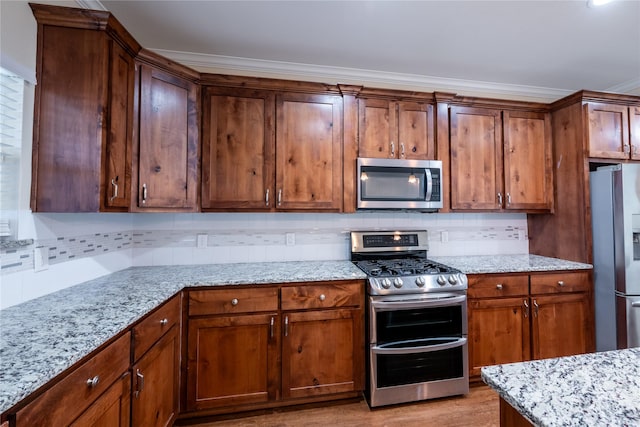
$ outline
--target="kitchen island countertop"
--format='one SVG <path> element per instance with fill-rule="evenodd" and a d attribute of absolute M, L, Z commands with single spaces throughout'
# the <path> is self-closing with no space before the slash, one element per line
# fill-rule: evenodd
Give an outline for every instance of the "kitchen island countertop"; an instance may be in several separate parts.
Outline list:
<path fill-rule="evenodd" d="M 135 267 L 116 272 L 0 311 L 0 413 L 4 412 L 140 319 L 184 288 L 202 286 L 252 285 L 361 279 L 367 276 L 349 261 L 299 261 L 286 262 Z M 483 273 L 566 270 L 591 268 L 590 265 L 531 255 L 448 257 L 432 257 L 436 261 L 455 267 L 468 274 Z"/>
<path fill-rule="evenodd" d="M 571 426 L 640 426 L 640 348 L 628 349 L 501 365 L 482 367 L 482 380 L 495 390 L 508 403 L 533 424 L 540 427 Z"/>

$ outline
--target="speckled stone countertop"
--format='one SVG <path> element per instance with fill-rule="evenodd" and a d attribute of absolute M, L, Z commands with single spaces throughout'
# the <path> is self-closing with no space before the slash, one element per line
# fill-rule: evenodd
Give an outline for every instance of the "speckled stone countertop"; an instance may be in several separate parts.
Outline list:
<path fill-rule="evenodd" d="M 640 348 L 629 349 L 510 364 L 491 366 L 482 368 L 482 380 L 497 391 L 500 396 L 536 426 L 545 427 L 561 426 L 565 427 L 576 426 L 640 426 Z"/>
<path fill-rule="evenodd" d="M 559 259 L 546 257 L 535 255 L 524 254 L 522 255 L 460 256 L 449 256 L 445 257 L 429 256 L 429 258 L 435 261 L 458 269 L 466 274 L 510 273 L 523 272 L 537 272 L 554 271 L 573 270 L 592 269 L 592 265 Z"/>
<path fill-rule="evenodd" d="M 34 391 L 138 320 L 185 287 L 200 286 L 283 283 L 356 279 L 363 279 L 367 276 L 349 261 L 306 262 L 290 262 L 147 267 L 134 267 L 74 286 L 0 311 L 0 413 L 4 412 Z"/>

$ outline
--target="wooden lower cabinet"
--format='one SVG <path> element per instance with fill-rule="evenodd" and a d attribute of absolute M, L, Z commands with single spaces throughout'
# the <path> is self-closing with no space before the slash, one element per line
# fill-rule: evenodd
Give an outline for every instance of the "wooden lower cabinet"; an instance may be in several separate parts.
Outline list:
<path fill-rule="evenodd" d="M 483 366 L 545 358 L 566 356 L 594 351 L 595 347 L 591 295 L 591 276 L 589 272 L 556 272 L 528 275 L 469 275 L 468 319 L 470 380 L 477 382 L 480 378 L 480 370 Z M 527 286 L 523 288 L 523 279 Z"/>
<path fill-rule="evenodd" d="M 72 423 L 70 427 L 82 427 L 86 426 L 99 427 L 128 427 L 130 423 L 131 382 L 131 374 L 127 371 L 118 382 L 115 383 Z"/>
<path fill-rule="evenodd" d="M 330 399 L 332 395 L 345 397 L 350 392 L 355 397 L 364 387 L 364 327 L 363 322 L 364 284 L 361 280 L 315 284 L 303 284 L 246 288 L 231 288 L 191 291 L 189 297 L 189 312 L 187 334 L 187 416 L 238 411 Z"/>

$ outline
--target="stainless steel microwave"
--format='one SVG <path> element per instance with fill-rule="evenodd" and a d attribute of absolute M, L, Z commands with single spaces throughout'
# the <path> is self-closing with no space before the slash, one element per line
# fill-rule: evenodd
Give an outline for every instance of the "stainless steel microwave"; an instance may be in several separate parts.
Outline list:
<path fill-rule="evenodd" d="M 416 210 L 432 212 L 443 207 L 442 194 L 442 162 L 437 160 L 382 159 L 372 158 L 357 158 L 357 209 L 385 209 Z"/>

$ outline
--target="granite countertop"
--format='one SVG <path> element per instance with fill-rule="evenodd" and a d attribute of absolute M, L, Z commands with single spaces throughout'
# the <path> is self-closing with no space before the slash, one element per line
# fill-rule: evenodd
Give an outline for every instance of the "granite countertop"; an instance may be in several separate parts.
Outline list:
<path fill-rule="evenodd" d="M 536 255 L 523 254 L 521 255 L 494 255 L 466 256 L 428 257 L 435 261 L 458 269 L 466 274 L 512 273 L 523 272 L 538 272 L 553 271 L 582 270 L 593 269 L 592 265 L 588 264 L 547 257 Z"/>
<path fill-rule="evenodd" d="M 282 283 L 362 279 L 367 276 L 349 261 L 304 262 L 284 262 L 145 267 L 134 267 L 101 277 L 0 311 L 0 413 L 4 412 L 31 393 L 140 319 L 185 287 Z"/>
<path fill-rule="evenodd" d="M 101 277 L 0 311 L 0 413 L 5 412 L 25 397 L 124 330 L 184 288 L 199 286 L 257 285 L 264 284 L 357 279 L 365 279 L 366 275 L 349 261 L 287 262 L 134 267 Z M 531 255 L 507 255 L 502 256 L 434 257 L 430 259 L 459 269 L 465 273 L 487 273 L 591 269 L 590 265 Z"/>
<path fill-rule="evenodd" d="M 640 426 L 640 348 L 629 349 L 588 354 L 485 367 L 482 368 L 482 379 L 505 400 L 536 426 L 545 427 L 561 426 L 565 427 L 576 426 Z"/>

